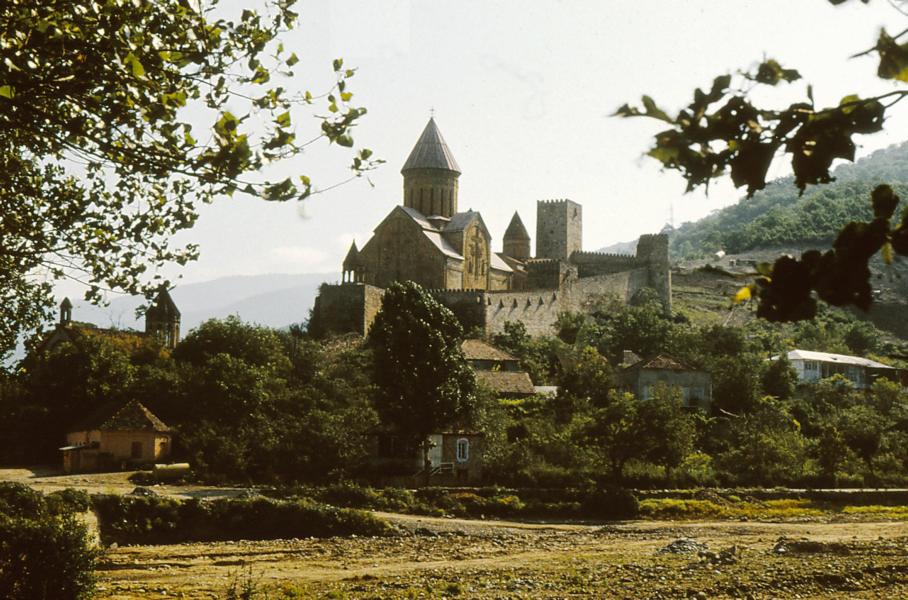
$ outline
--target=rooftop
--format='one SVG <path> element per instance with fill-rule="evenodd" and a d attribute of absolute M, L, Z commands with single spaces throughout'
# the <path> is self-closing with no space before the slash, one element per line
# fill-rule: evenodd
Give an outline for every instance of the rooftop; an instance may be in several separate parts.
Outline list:
<path fill-rule="evenodd" d="M 403 173 L 412 169 L 440 169 L 462 173 L 452 153 L 442 136 L 433 118 L 430 119 L 404 165 L 401 171 Z"/>
<path fill-rule="evenodd" d="M 509 361 L 519 360 L 512 355 L 489 344 L 481 339 L 470 338 L 463 341 L 461 347 L 466 360 Z"/>
<path fill-rule="evenodd" d="M 884 369 L 894 369 L 894 367 L 875 361 L 868 359 L 854 356 L 796 349 L 787 353 L 788 360 L 806 360 L 842 364 L 846 364 L 871 368 Z M 779 357 L 772 357 L 776 359 Z"/>

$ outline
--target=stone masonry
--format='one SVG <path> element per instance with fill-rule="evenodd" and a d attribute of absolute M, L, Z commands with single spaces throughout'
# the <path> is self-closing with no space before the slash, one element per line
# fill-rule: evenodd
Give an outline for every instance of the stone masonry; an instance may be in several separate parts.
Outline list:
<path fill-rule="evenodd" d="M 531 335 L 551 334 L 560 313 L 589 311 L 603 296 L 614 296 L 628 302 L 642 287 L 654 289 L 667 312 L 671 312 L 671 281 L 667 235 L 641 235 L 635 255 L 617 255 L 582 251 L 582 206 L 570 200 L 537 201 L 536 256 L 530 256 L 530 237 L 516 212 L 504 235 L 501 253 L 491 251 L 492 238 L 479 213 L 472 211 L 458 212 L 458 188 L 459 168 L 433 119 L 429 122 L 401 171 L 404 177 L 404 200 L 376 227 L 374 236 L 360 250 L 353 244 L 343 263 L 343 283 L 336 285 L 322 285 L 313 310 L 310 329 L 316 336 L 352 332 L 366 335 L 380 307 L 384 289 L 395 281 L 412 280 L 422 285 L 455 314 L 467 330 L 476 327 L 489 334 L 502 331 L 508 321 L 521 321 Z"/>

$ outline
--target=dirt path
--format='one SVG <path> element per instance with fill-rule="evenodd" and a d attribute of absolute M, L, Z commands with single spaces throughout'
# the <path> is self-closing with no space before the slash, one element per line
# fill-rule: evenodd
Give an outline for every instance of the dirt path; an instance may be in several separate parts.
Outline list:
<path fill-rule="evenodd" d="M 126 494 L 138 486 L 128 480 L 136 471 L 111 472 L 107 473 L 63 474 L 56 470 L 40 467 L 34 468 L 10 468 L 0 469 L 0 481 L 12 481 L 26 484 L 40 491 L 47 493 L 68 488 L 82 489 L 92 493 Z M 178 498 L 213 498 L 237 496 L 247 488 L 225 486 L 221 487 L 198 485 L 154 485 L 149 487 L 160 495 Z"/>
<path fill-rule="evenodd" d="M 518 523 L 388 515 L 406 534 L 391 538 L 314 539 L 118 548 L 109 553 L 101 573 L 102 598 L 129 598 L 181 594 L 186 598 L 214 598 L 224 596 L 230 578 L 248 579 L 261 590 L 293 589 L 305 598 L 397 598 L 459 596 L 473 598 L 559 598 L 582 597 L 657 598 L 736 598 L 908 598 L 908 523 L 891 523 L 627 522 L 604 526 Z M 727 564 L 689 554 L 658 553 L 659 549 L 682 537 L 690 538 L 716 552 L 736 545 L 736 553 Z M 779 538 L 804 538 L 818 543 L 782 554 L 772 552 Z"/>

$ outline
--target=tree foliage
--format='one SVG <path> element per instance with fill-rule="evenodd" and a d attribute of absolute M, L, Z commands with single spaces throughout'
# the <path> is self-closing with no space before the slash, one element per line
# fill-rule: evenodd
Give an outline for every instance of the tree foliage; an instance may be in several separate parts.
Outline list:
<path fill-rule="evenodd" d="M 374 354 L 377 391 L 376 406 L 385 423 L 414 442 L 423 443 L 429 435 L 460 423 L 465 425 L 474 409 L 476 390 L 475 380 L 461 350 L 462 328 L 453 314 L 414 282 L 394 283 L 385 293 L 381 308 L 369 333 L 369 344 Z"/>
<path fill-rule="evenodd" d="M 908 90 L 900 89 L 872 97 L 849 94 L 834 106 L 816 106 L 811 86 L 807 86 L 805 99 L 780 110 L 755 106 L 748 94 L 750 86 L 776 86 L 801 80 L 800 73 L 768 57 L 750 72 L 716 77 L 708 89 L 695 89 L 692 102 L 672 117 L 648 96 L 643 96 L 640 108 L 624 104 L 615 114 L 626 117 L 646 117 L 665 122 L 669 128 L 655 135 L 655 144 L 648 153 L 667 169 L 678 170 L 687 181 L 688 192 L 728 173 L 736 187 L 746 187 L 748 197 L 765 187 L 768 168 L 781 155 L 789 155 L 795 186 L 803 193 L 807 186 L 832 182 L 831 170 L 834 160 L 855 160 L 855 136 L 881 131 L 887 110 L 908 95 Z M 899 197 L 888 184 L 874 188 L 869 201 L 873 212 L 871 220 L 849 222 L 837 235 L 830 251 L 806 251 L 799 260 L 786 256 L 758 268 L 758 278 L 735 297 L 739 300 L 756 296 L 759 300 L 758 315 L 771 321 L 809 320 L 816 314 L 818 298 L 837 306 L 852 305 L 867 310 L 872 302 L 868 262 L 878 252 L 888 264 L 896 254 L 908 257 L 908 209 L 898 216 Z M 893 37 L 883 28 L 874 47 L 863 53 L 878 56 L 878 77 L 908 83 L 908 43 L 898 43 L 907 30 Z M 835 5 L 846 0 L 828 0 Z"/>
<path fill-rule="evenodd" d="M 334 61 L 335 86 L 325 95 L 295 94 L 277 82 L 280 75 L 291 75 L 298 58 L 285 52 L 277 37 L 296 23 L 292 0 L 275 0 L 266 14 L 245 8 L 233 19 L 216 2 L 194 3 L 185 0 L 84 2 L 11 0 L 0 5 L 3 42 L 0 53 L 0 349 L 12 348 L 18 334 L 41 323 L 52 301 L 51 281 L 69 276 L 89 284 L 88 299 L 99 301 L 102 288 L 152 293 L 157 269 L 167 263 L 183 264 L 197 255 L 196 246 L 173 247 L 170 236 L 193 225 L 198 204 L 238 192 L 274 201 L 304 198 L 317 189 L 307 175 L 272 182 L 258 173 L 264 166 L 298 156 L 312 140 L 296 140 L 298 107 L 324 107 L 319 137 L 343 147 L 352 147 L 351 129 L 366 110 L 353 105 L 347 82 L 355 73 L 339 59 Z M 351 167 L 357 175 L 375 164 L 368 149 L 356 151 Z"/>

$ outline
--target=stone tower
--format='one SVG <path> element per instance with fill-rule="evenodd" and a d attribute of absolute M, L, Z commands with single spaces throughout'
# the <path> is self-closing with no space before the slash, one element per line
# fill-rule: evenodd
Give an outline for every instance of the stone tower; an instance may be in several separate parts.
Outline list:
<path fill-rule="evenodd" d="M 637 259 L 646 262 L 648 269 L 648 285 L 656 291 L 667 313 L 671 314 L 672 307 L 671 266 L 669 256 L 669 240 L 668 235 L 661 233 L 659 234 L 649 234 L 641 235 L 638 241 L 636 252 Z"/>
<path fill-rule="evenodd" d="M 154 301 L 145 314 L 145 332 L 158 338 L 161 343 L 165 348 L 174 349 L 180 338 L 180 313 L 166 288 L 162 287 Z"/>
<path fill-rule="evenodd" d="M 582 209 L 581 205 L 570 200 L 537 201 L 537 208 L 536 258 L 547 258 L 567 261 L 574 252 L 582 250 Z"/>
<path fill-rule="evenodd" d="M 531 254 L 530 245 L 530 237 L 516 210 L 511 221 L 504 234 L 503 241 L 503 253 L 507 256 L 521 261 L 525 261 L 530 258 Z"/>
<path fill-rule="evenodd" d="M 432 117 L 428 123 L 410 154 L 401 171 L 404 179 L 404 206 L 415 209 L 426 216 L 437 215 L 448 218 L 458 212 L 458 179 L 461 173 L 458 165 Z"/>

